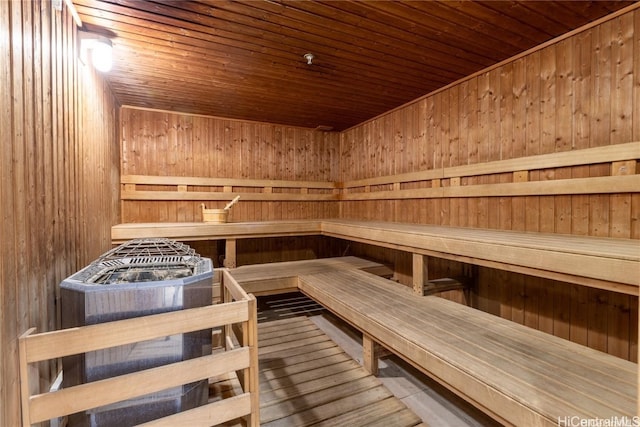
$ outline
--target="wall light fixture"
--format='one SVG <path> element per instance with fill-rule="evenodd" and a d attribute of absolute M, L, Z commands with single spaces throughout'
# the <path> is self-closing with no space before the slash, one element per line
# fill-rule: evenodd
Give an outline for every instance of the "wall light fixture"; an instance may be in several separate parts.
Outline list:
<path fill-rule="evenodd" d="M 98 71 L 105 72 L 110 71 L 113 65 L 113 52 L 111 40 L 106 37 L 100 35 L 84 32 L 80 32 L 80 38 L 81 60 L 86 64 L 90 55 L 91 58 L 91 62 Z"/>

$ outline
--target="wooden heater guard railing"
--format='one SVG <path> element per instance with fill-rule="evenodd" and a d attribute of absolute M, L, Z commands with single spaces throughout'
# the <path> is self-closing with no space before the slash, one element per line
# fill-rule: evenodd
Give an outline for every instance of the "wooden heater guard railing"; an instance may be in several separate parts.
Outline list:
<path fill-rule="evenodd" d="M 31 328 L 19 338 L 21 390 L 23 426 L 65 416 L 90 409 L 235 371 L 241 380 L 243 393 L 239 395 L 146 423 L 145 426 L 173 426 L 177 425 L 208 426 L 245 416 L 249 426 L 259 426 L 259 404 L 257 342 L 257 321 L 255 296 L 246 294 L 225 268 L 220 275 L 221 287 L 224 291 L 225 301 L 220 304 L 87 326 L 35 334 L 35 328 Z M 197 358 L 67 388 L 58 391 L 41 393 L 38 389 L 39 377 L 36 363 L 66 356 L 177 334 L 218 327 L 230 332 L 231 325 L 237 325 L 237 330 L 243 332 L 238 346 Z M 230 336 L 225 341 L 234 341 Z"/>

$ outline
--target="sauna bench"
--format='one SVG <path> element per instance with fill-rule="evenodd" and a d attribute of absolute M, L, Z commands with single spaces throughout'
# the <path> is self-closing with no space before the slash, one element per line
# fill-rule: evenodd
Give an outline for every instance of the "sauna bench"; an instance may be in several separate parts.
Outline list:
<path fill-rule="evenodd" d="M 359 269 L 376 275 L 390 277 L 394 271 L 382 264 L 352 256 L 318 259 L 247 265 L 228 270 L 231 275 L 246 292 L 258 296 L 270 295 L 298 291 L 298 276 L 317 273 L 325 271 Z"/>
<path fill-rule="evenodd" d="M 190 223 L 186 222 L 170 223 L 131 223 L 119 224 L 112 226 L 111 236 L 113 244 L 121 244 L 128 240 L 138 238 L 163 237 L 181 241 L 190 241 L 276 237 L 317 235 L 321 234 L 321 220 L 283 220 L 276 221 L 225 223 L 224 224 L 197 222 Z"/>
<path fill-rule="evenodd" d="M 479 408 L 503 424 L 521 426 L 557 426 L 560 420 L 568 420 L 575 416 L 581 419 L 607 419 L 626 416 L 630 419 L 636 415 L 637 371 L 636 364 L 436 296 L 418 296 L 409 288 L 369 273 L 353 269 L 349 270 L 333 270 L 300 276 L 298 286 L 302 292 L 362 332 L 365 366 L 374 371 L 375 345 L 381 345 Z"/>
<path fill-rule="evenodd" d="M 112 243 L 119 243 L 133 238 L 152 237 L 165 237 L 184 241 L 222 239 L 227 240 L 227 254 L 232 260 L 228 267 L 235 267 L 235 239 L 288 236 L 321 235 L 406 251 L 415 254 L 452 260 L 598 288 L 634 295 L 638 295 L 640 283 L 640 241 L 632 239 L 601 238 L 597 237 L 426 225 L 386 222 L 329 219 L 317 220 L 270 221 L 220 224 L 194 223 L 131 223 L 112 226 Z"/>

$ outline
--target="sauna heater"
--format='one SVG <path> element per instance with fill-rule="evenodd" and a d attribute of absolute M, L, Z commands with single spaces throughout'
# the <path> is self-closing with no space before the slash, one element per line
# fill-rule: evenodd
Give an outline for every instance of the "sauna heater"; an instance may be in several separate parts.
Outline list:
<path fill-rule="evenodd" d="M 213 272 L 211 260 L 200 256 L 187 245 L 166 239 L 136 239 L 108 251 L 88 266 L 61 282 L 62 327 L 67 328 L 94 324 L 203 306 L 211 304 Z M 211 351 L 211 329 L 156 339 L 63 358 L 63 388 L 197 357 Z M 68 419 L 71 426 L 128 426 L 152 420 L 204 404 L 208 397 L 208 381 L 204 380 L 145 396 L 75 414 Z"/>

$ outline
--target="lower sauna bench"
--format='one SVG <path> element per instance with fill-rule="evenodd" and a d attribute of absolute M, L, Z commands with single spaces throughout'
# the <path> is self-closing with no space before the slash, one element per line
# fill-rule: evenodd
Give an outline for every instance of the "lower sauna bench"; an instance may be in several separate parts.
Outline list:
<path fill-rule="evenodd" d="M 380 276 L 389 277 L 394 273 L 390 268 L 380 263 L 352 256 L 339 257 L 292 261 L 248 265 L 230 269 L 230 273 L 246 292 L 257 296 L 270 295 L 298 291 L 298 276 L 317 273 L 325 271 L 350 270 L 354 269 L 363 270 Z"/>
<path fill-rule="evenodd" d="M 615 357 L 521 325 L 475 309 L 434 296 L 419 296 L 406 287 L 364 271 L 345 270 L 324 272 L 299 276 L 299 290 L 362 332 L 366 339 L 362 347 L 377 343 L 394 353 L 503 424 L 521 426 L 556 426 L 568 419 L 632 419 L 636 415 L 637 381 L 637 364 Z"/>

